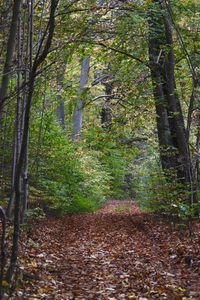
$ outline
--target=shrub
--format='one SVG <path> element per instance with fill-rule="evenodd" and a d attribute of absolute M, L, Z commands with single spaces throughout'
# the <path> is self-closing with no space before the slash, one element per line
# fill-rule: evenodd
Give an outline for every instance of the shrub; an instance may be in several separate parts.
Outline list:
<path fill-rule="evenodd" d="M 37 166 L 33 164 L 31 183 L 44 193 L 46 198 L 51 199 L 51 207 L 62 212 L 94 211 L 98 207 L 105 201 L 109 191 L 109 186 L 110 176 L 104 169 L 98 158 L 98 152 L 82 148 L 80 145 L 71 143 L 67 141 L 65 134 L 61 131 L 59 126 L 51 121 L 46 124 L 47 127 L 42 147 L 37 159 Z"/>
<path fill-rule="evenodd" d="M 175 175 L 177 171 L 173 170 L 164 173 L 161 168 L 156 162 L 155 156 L 151 156 L 146 160 L 143 161 L 141 165 L 138 166 L 137 175 L 138 180 L 135 184 L 137 191 L 137 198 L 139 202 L 142 209 L 146 211 L 162 213 L 172 216 L 178 217 L 180 219 L 187 219 L 195 215 L 195 211 L 197 211 L 197 205 L 195 204 L 190 205 L 189 200 L 191 194 L 188 187 L 184 184 L 179 182 L 178 181 Z"/>

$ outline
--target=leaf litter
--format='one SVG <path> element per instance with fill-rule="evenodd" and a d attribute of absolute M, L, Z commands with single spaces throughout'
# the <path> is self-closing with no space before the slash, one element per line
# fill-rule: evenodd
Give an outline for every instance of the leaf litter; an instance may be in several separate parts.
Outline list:
<path fill-rule="evenodd" d="M 28 234 L 23 233 L 20 249 L 20 261 L 21 275 L 14 300 L 21 299 L 34 300 L 38 299 L 73 300 L 128 300 L 167 299 L 171 300 L 200 299 L 200 225 L 198 220 L 193 223 L 193 236 L 189 237 L 189 230 L 181 231 L 166 221 L 151 214 L 141 213 L 138 206 L 135 202 L 129 202 L 111 201 L 102 209 L 95 213 L 89 213 L 67 216 L 61 218 L 49 217 L 32 224 L 32 231 Z"/>

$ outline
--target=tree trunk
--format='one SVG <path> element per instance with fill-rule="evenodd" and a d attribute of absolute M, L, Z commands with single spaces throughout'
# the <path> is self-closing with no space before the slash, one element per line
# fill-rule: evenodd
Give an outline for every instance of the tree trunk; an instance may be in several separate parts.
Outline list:
<path fill-rule="evenodd" d="M 103 107 L 101 113 L 101 124 L 102 128 L 106 129 L 110 129 L 112 124 L 112 111 L 110 107 L 109 106 L 109 101 L 112 97 L 112 96 L 108 98 L 107 97 L 106 102 Z M 112 95 L 113 87 L 113 86 L 112 82 L 109 81 L 109 76 L 107 81 L 101 83 L 105 86 L 105 94 L 108 95 Z"/>
<path fill-rule="evenodd" d="M 160 33 L 161 27 L 164 31 L 163 22 L 161 12 L 157 9 L 153 11 L 150 5 L 149 12 L 150 19 L 149 22 L 149 57 L 151 72 L 152 83 L 153 87 L 153 91 L 155 102 L 156 113 L 156 117 L 158 136 L 160 151 L 160 156 L 162 168 L 165 170 L 169 170 L 177 165 L 176 164 L 174 154 L 172 154 L 173 147 L 173 143 L 170 130 L 168 117 L 167 110 L 167 102 L 165 92 L 163 88 L 163 80 L 161 67 L 164 63 L 164 54 L 162 48 L 163 42 L 164 44 L 163 37 L 164 33 Z M 154 2 L 157 3 L 157 1 Z"/>
<path fill-rule="evenodd" d="M 63 130 L 65 130 L 65 102 L 61 95 L 59 94 L 58 95 L 57 97 L 58 101 L 58 105 L 56 111 L 57 115 L 57 119 Z M 62 71 L 62 73 L 59 77 L 58 75 L 57 83 L 58 89 L 58 93 L 62 90 L 64 77 L 65 69 L 64 67 Z M 65 68 L 65 65 L 64 66 Z"/>
<path fill-rule="evenodd" d="M 85 57 L 82 61 L 81 70 L 80 81 L 78 94 L 79 98 L 74 109 L 73 116 L 73 123 L 72 136 L 72 140 L 78 139 L 80 137 L 82 128 L 83 110 L 83 101 L 82 97 L 84 90 L 86 83 L 87 85 L 89 75 L 89 71 L 90 65 L 89 67 L 90 62 L 90 58 L 89 57 Z"/>
<path fill-rule="evenodd" d="M 6 99 L 8 86 L 10 75 L 11 68 L 13 56 L 14 54 L 15 45 L 17 30 L 17 24 L 20 11 L 21 0 L 15 0 L 13 6 L 13 12 L 11 24 L 9 34 L 7 45 L 7 50 L 5 62 L 3 70 L 3 73 L 1 81 L 0 96 L 0 113 L 1 113 Z"/>
<path fill-rule="evenodd" d="M 154 94 L 157 117 L 157 125 L 160 150 L 161 163 L 164 170 L 168 170 L 172 169 L 177 172 L 178 181 L 189 185 L 189 190 L 193 196 L 193 190 L 192 183 L 193 179 L 192 172 L 189 149 L 181 106 L 176 89 L 174 70 L 175 63 L 174 58 L 172 30 L 171 25 L 168 19 L 166 7 L 160 0 L 154 0 L 153 3 L 149 8 L 149 14 L 150 18 L 149 23 L 149 30 L 150 34 L 149 39 L 149 57 Z"/>
<path fill-rule="evenodd" d="M 14 133 L 13 154 L 12 170 L 11 195 L 8 205 L 6 214 L 8 218 L 11 218 L 13 207 L 14 202 L 15 198 L 14 187 L 15 174 L 17 162 L 18 161 L 21 144 L 21 91 L 20 93 L 21 86 L 21 79 L 22 73 L 21 75 L 22 61 L 21 40 L 21 18 L 19 14 L 18 23 L 18 58 L 17 69 L 18 67 L 17 76 L 17 97 L 16 112 L 16 116 Z"/>
<path fill-rule="evenodd" d="M 21 176 L 22 185 L 21 186 L 21 193 L 22 197 L 21 201 L 20 218 L 20 222 L 23 223 L 27 207 L 28 197 L 28 149 L 29 137 L 29 133 L 28 131 L 26 145 L 24 153 L 24 163 L 23 170 Z M 29 75 L 29 79 L 30 79 L 32 75 L 31 75 L 33 64 L 33 28 L 34 6 L 34 1 L 32 0 L 27 2 L 28 8 L 29 21 L 28 28 L 28 37 L 27 41 L 26 58 L 26 70 L 30 69 Z M 26 87 L 24 90 L 23 104 L 22 125 L 22 137 L 23 135 L 24 129 L 25 127 L 26 109 L 28 98 L 29 91 Z M 25 71 L 25 82 L 29 81 L 28 80 L 28 73 L 29 72 Z"/>
<path fill-rule="evenodd" d="M 190 158 L 189 147 L 186 134 L 185 126 L 181 106 L 176 89 L 174 70 L 175 61 L 174 60 L 173 42 L 171 25 L 168 19 L 165 16 L 164 20 L 166 40 L 166 45 L 168 48 L 168 53 L 166 56 L 164 68 L 164 75 L 165 79 L 164 86 L 168 106 L 169 125 L 170 123 L 171 134 L 173 137 L 174 143 L 178 150 L 180 166 L 178 170 L 184 181 L 188 182 L 192 182 L 192 174 L 191 163 Z"/>
<path fill-rule="evenodd" d="M 63 130 L 65 130 L 65 112 L 64 105 L 65 103 L 61 96 L 60 95 L 58 96 L 59 102 L 59 103 L 57 107 L 57 118 Z"/>
<path fill-rule="evenodd" d="M 49 52 L 51 45 L 55 27 L 55 14 L 59 0 L 51 0 L 50 17 L 49 19 L 48 34 L 42 53 L 36 57 L 32 66 L 29 79 L 28 92 L 24 117 L 24 127 L 21 146 L 20 150 L 19 159 L 16 168 L 14 188 L 15 192 L 15 198 L 14 221 L 14 229 L 13 238 L 12 253 L 11 257 L 10 264 L 7 274 L 8 280 L 11 281 L 16 265 L 18 254 L 18 246 L 20 231 L 20 205 L 21 201 L 20 186 L 20 180 L 23 168 L 24 159 L 27 147 L 28 141 L 29 125 L 32 100 L 34 89 L 36 74 L 39 67 L 45 60 Z"/>

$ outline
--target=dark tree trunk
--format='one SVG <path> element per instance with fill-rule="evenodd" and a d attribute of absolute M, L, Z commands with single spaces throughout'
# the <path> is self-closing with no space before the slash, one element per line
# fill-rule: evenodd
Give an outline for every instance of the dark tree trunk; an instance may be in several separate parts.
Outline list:
<path fill-rule="evenodd" d="M 149 22 L 149 56 L 154 97 L 155 99 L 156 116 L 158 136 L 160 151 L 160 156 L 162 168 L 166 170 L 176 167 L 175 156 L 177 155 L 172 154 L 173 148 L 173 142 L 170 130 L 167 109 L 167 102 L 165 92 L 163 88 L 164 81 L 162 74 L 162 67 L 164 63 L 164 54 L 162 48 L 163 43 L 164 45 L 164 33 L 163 31 L 161 35 L 161 29 L 164 31 L 163 25 L 163 21 L 161 13 L 158 9 L 152 11 L 152 7 L 150 5 L 149 14 L 150 17 Z M 156 3 L 159 1 L 155 1 L 155 5 Z"/>
<path fill-rule="evenodd" d="M 112 111 L 109 105 L 109 101 L 112 97 L 113 96 L 106 98 L 106 102 L 103 107 L 101 113 L 101 124 L 102 128 L 106 129 L 110 129 L 112 124 Z M 112 95 L 113 88 L 113 84 L 112 83 L 109 79 L 109 77 L 108 76 L 108 80 L 102 81 L 102 83 L 105 87 L 105 94 L 108 95 Z"/>
<path fill-rule="evenodd" d="M 8 86 L 10 75 L 11 68 L 12 64 L 12 61 L 14 53 L 15 45 L 17 30 L 18 27 L 17 24 L 20 11 L 21 0 L 15 0 L 13 6 L 13 12 L 11 24 L 9 34 L 7 45 L 7 50 L 5 62 L 3 70 L 3 73 L 1 81 L 0 96 L 0 113 L 1 113 L 6 99 Z"/>
<path fill-rule="evenodd" d="M 165 61 L 164 70 L 163 69 L 165 79 L 164 83 L 164 87 L 166 95 L 167 102 L 168 104 L 167 108 L 168 108 L 169 121 L 171 132 L 172 137 L 174 142 L 174 145 L 178 150 L 179 161 L 180 165 L 178 170 L 180 175 L 179 176 L 183 178 L 184 181 L 188 182 L 192 182 L 192 174 L 189 147 L 187 139 L 184 121 L 181 106 L 176 89 L 175 79 L 174 72 L 174 67 L 175 63 L 174 58 L 172 31 L 171 25 L 168 19 L 165 16 L 164 20 L 166 41 L 166 45 L 168 49 L 168 53 L 167 53 Z"/>
<path fill-rule="evenodd" d="M 48 54 L 50 49 L 55 27 L 55 14 L 59 0 L 51 0 L 50 17 L 49 19 L 48 34 L 42 53 L 36 56 L 30 73 L 27 98 L 24 119 L 24 128 L 22 137 L 22 141 L 20 150 L 19 159 L 16 168 L 14 187 L 15 193 L 15 197 L 14 220 L 14 227 L 13 242 L 11 260 L 9 269 L 7 273 L 8 280 L 11 280 L 15 269 L 18 255 L 18 244 L 20 232 L 20 205 L 21 201 L 20 184 L 20 180 L 23 168 L 24 159 L 26 152 L 28 141 L 29 126 L 31 107 L 32 100 L 34 89 L 35 80 L 38 68 L 45 60 Z"/>
<path fill-rule="evenodd" d="M 28 132 L 26 145 L 24 155 L 24 163 L 23 170 L 21 176 L 22 185 L 21 186 L 21 196 L 22 194 L 20 213 L 20 222 L 23 223 L 27 207 L 28 197 L 28 148 L 29 136 L 29 132 Z M 28 37 L 27 41 L 26 58 L 26 70 L 30 69 L 29 76 L 30 78 L 33 65 L 33 29 L 34 5 L 34 1 L 32 0 L 27 2 L 28 8 L 29 23 L 28 26 Z M 25 116 L 29 90 L 26 87 L 24 90 L 23 104 L 22 125 L 22 137 L 24 132 L 25 124 Z M 29 81 L 28 80 L 28 73 L 29 72 L 25 71 L 25 82 Z"/>
<path fill-rule="evenodd" d="M 149 8 L 149 30 L 150 34 L 149 39 L 149 57 L 155 102 L 157 117 L 157 125 L 160 150 L 161 163 L 164 170 L 168 170 L 172 169 L 177 172 L 178 181 L 184 183 L 188 186 L 189 191 L 193 194 L 193 189 L 192 184 L 193 178 L 190 157 L 189 148 L 181 106 L 176 89 L 174 70 L 175 61 L 174 57 L 172 31 L 170 21 L 168 20 L 166 7 L 162 0 L 154 0 L 152 5 Z"/>
<path fill-rule="evenodd" d="M 17 59 L 18 57 L 17 69 L 18 67 L 17 76 L 17 98 L 16 111 L 16 115 L 14 133 L 13 152 L 12 173 L 11 190 L 12 190 L 10 199 L 8 204 L 7 211 L 7 218 L 11 218 L 13 207 L 14 202 L 15 198 L 14 187 L 15 174 L 17 162 L 18 161 L 21 144 L 21 91 L 20 93 L 21 85 L 21 79 L 22 73 L 21 75 L 22 61 L 21 40 L 21 17 L 19 13 L 18 24 L 18 37 L 17 35 L 18 42 L 17 49 L 18 47 L 17 53 L 18 51 Z"/>

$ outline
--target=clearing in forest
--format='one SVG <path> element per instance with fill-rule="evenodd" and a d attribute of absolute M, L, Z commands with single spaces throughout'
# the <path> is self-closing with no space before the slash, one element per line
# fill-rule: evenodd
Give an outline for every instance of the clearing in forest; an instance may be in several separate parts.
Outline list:
<path fill-rule="evenodd" d="M 87 213 L 56 218 L 47 218 L 33 224 L 31 232 L 22 238 L 21 247 L 21 259 L 22 271 L 21 286 L 18 286 L 15 299 L 57 299 L 106 300 L 141 299 L 167 299 L 171 300 L 186 299 L 200 299 L 200 276 L 199 223 L 194 223 L 194 233 L 191 239 L 186 228 L 178 228 L 159 219 L 152 215 L 141 213 L 136 203 L 129 202 L 111 201 L 104 208 L 95 213 Z"/>

